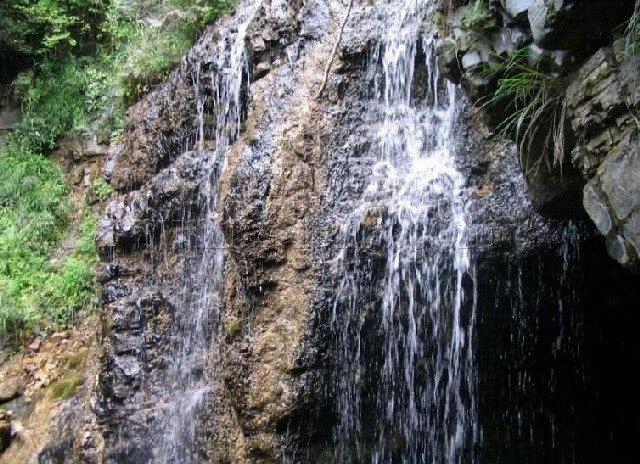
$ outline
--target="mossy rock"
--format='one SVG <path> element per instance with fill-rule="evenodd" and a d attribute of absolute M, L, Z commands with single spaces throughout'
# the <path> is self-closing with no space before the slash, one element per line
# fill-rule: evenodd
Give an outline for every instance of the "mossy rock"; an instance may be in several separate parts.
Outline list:
<path fill-rule="evenodd" d="M 78 387 L 84 383 L 84 379 L 78 374 L 70 374 L 63 378 L 54 382 L 50 386 L 50 398 L 54 401 L 63 401 L 72 397 L 75 393 Z"/>

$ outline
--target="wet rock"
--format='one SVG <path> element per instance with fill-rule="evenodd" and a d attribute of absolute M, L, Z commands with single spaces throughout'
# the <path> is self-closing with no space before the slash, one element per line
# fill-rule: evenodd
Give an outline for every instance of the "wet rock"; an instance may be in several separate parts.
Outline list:
<path fill-rule="evenodd" d="M 546 121 L 555 118 L 551 112 L 537 121 L 537 131 L 522 147 L 521 157 L 533 203 L 537 210 L 554 217 L 580 215 L 584 186 L 584 207 L 602 234 L 608 237 L 609 249 L 629 267 L 634 267 L 637 241 L 635 216 L 631 217 L 637 209 L 638 185 L 636 159 L 638 128 L 636 116 L 640 94 L 637 78 L 640 68 L 640 58 L 626 55 L 619 41 L 603 48 L 614 39 L 615 24 L 621 24 L 632 14 L 634 3 L 629 1 L 604 2 L 587 2 L 575 0 L 504 0 L 490 3 L 496 16 L 503 18 L 502 27 L 492 35 L 465 30 L 458 16 L 451 17 L 452 30 L 451 35 L 456 42 L 458 53 L 447 57 L 447 74 L 462 83 L 473 100 L 482 101 L 491 98 L 501 75 L 492 76 L 482 70 L 491 69 L 491 55 L 508 57 L 517 49 L 527 46 L 529 66 L 558 79 L 558 95 L 565 98 L 566 113 L 562 110 L 564 154 L 555 153 L 562 159 L 562 163 L 551 162 L 549 153 L 556 150 L 549 147 L 544 135 L 555 129 Z M 487 122 L 496 126 L 509 115 L 501 114 L 502 109 L 487 107 Z M 546 156 L 547 161 L 531 173 L 531 166 L 539 165 Z M 560 113 L 556 108 L 556 120 Z"/>
<path fill-rule="evenodd" d="M 639 148 L 639 129 L 634 113 L 638 108 L 637 86 L 628 84 L 630 76 L 638 69 L 636 59 L 626 59 L 620 64 L 611 49 L 605 48 L 597 51 L 576 73 L 567 89 L 566 95 L 575 142 L 571 156 L 573 162 L 581 171 L 587 182 L 584 200 L 585 209 L 603 235 L 607 236 L 608 249 L 616 260 L 630 267 L 634 267 L 638 257 L 637 224 L 633 215 L 640 203 L 640 180 L 636 174 L 640 168 Z"/>
<path fill-rule="evenodd" d="M 611 231 L 613 226 L 613 222 L 609 213 L 609 208 L 603 194 L 597 186 L 593 183 L 590 183 L 585 186 L 583 199 L 585 209 L 594 222 L 599 231 L 602 235 L 607 236 Z"/>
<path fill-rule="evenodd" d="M 534 2 L 534 0 L 501 0 L 503 1 L 506 12 L 514 18 L 524 14 L 527 12 Z"/>
<path fill-rule="evenodd" d="M 637 145 L 625 150 L 615 156 L 609 156 L 602 164 L 599 169 L 598 176 L 601 181 L 601 186 L 602 190 L 609 200 L 614 214 L 618 221 L 624 221 L 640 204 L 640 183 L 638 177 L 640 170 L 640 153 L 634 148 L 638 148 Z"/>
<path fill-rule="evenodd" d="M 264 1 L 250 25 L 246 43 L 251 67 L 240 104 L 243 123 L 240 136 L 229 152 L 227 162 L 212 167 L 223 170 L 214 212 L 227 237 L 222 298 L 211 305 L 224 305 L 221 340 L 211 320 L 206 332 L 216 345 L 192 365 L 191 373 L 199 377 L 215 372 L 203 397 L 205 414 L 193 418 L 198 435 L 197 452 L 204 460 L 238 462 L 282 462 L 287 452 L 297 457 L 291 462 L 310 462 L 311 442 L 321 442 L 331 434 L 323 412 L 330 352 L 321 318 L 327 310 L 331 289 L 337 288 L 328 265 L 336 254 L 336 218 L 354 206 L 371 166 L 367 115 L 372 83 L 363 77 L 381 29 L 379 6 L 357 4 L 348 22 L 323 97 L 314 99 L 335 40 L 336 25 L 344 12 L 338 1 Z M 122 146 L 105 167 L 117 191 L 99 227 L 99 245 L 107 264 L 99 274 L 105 284 L 101 327 L 104 351 L 101 357 L 95 408 L 106 443 L 105 460 L 116 462 L 151 462 L 159 431 L 154 429 L 175 393 L 167 378 L 178 331 L 176 311 L 198 286 L 192 280 L 206 233 L 207 169 L 208 162 L 215 156 L 212 109 L 205 104 L 202 145 L 195 142 L 198 131 L 197 103 L 200 96 L 216 94 L 206 78 L 196 84 L 198 76 L 215 74 L 218 38 L 238 29 L 233 18 L 209 29 L 165 82 L 131 108 L 132 125 L 126 132 Z M 539 185 L 528 189 L 513 146 L 493 140 L 476 116 L 464 117 L 459 130 L 461 163 L 470 196 L 470 232 L 476 240 L 474 251 L 485 263 L 504 251 L 533 253 L 560 242 L 561 225 L 536 214 L 533 204 L 561 218 L 582 204 L 573 176 L 570 196 L 559 173 L 544 174 Z M 509 1 L 506 14 L 514 21 L 478 40 L 458 28 L 462 49 L 449 48 L 443 60 L 457 69 L 476 100 L 495 83 L 475 71 L 533 40 L 527 25 L 532 2 Z M 631 262 L 630 244 L 637 243 L 638 215 L 632 212 L 624 224 L 615 224 L 601 179 L 585 196 L 585 207 L 603 233 L 610 235 L 611 251 L 619 260 Z M 575 89 L 570 108 L 582 121 L 571 119 L 572 126 L 598 127 L 585 105 L 600 106 L 612 114 L 620 109 L 605 81 L 613 74 L 603 70 L 592 90 Z M 593 154 L 591 133 L 577 131 L 579 159 L 596 158 L 588 171 L 596 173 L 606 153 Z M 550 67 L 566 70 L 566 55 L 536 44 L 532 63 L 560 60 Z M 422 59 L 415 76 L 417 93 L 429 87 Z M 548 16 L 536 34 L 540 40 L 548 38 Z M 385 212 L 370 215 L 364 223 L 370 230 Z M 384 244 L 371 242 L 372 256 L 379 256 Z M 471 114 L 471 103 L 462 113 Z"/>

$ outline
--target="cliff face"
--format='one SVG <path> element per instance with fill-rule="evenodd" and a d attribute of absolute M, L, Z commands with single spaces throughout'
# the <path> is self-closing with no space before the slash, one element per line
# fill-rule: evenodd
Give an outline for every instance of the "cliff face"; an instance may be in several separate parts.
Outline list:
<path fill-rule="evenodd" d="M 498 80 L 507 76 L 489 71 L 491 67 L 509 60 L 519 50 L 525 51 L 527 67 L 547 73 L 554 82 L 555 92 L 562 110 L 548 109 L 532 123 L 534 128 L 545 135 L 556 130 L 548 120 L 555 117 L 561 120 L 561 137 L 545 142 L 545 136 L 536 136 L 524 143 L 521 152 L 525 171 L 544 155 L 545 143 L 551 143 L 550 151 L 559 151 L 559 162 L 526 174 L 534 204 L 545 214 L 562 215 L 582 213 L 581 201 L 583 197 L 584 208 L 605 238 L 610 255 L 618 262 L 632 269 L 638 269 L 638 197 L 639 182 L 636 174 L 638 166 L 638 57 L 628 43 L 631 39 L 622 37 L 625 23 L 634 10 L 635 1 L 596 2 L 527 0 L 523 1 L 490 1 L 485 8 L 474 14 L 472 6 L 460 8 L 450 17 L 451 36 L 444 39 L 445 43 L 455 44 L 444 58 L 451 76 L 461 80 L 479 106 L 484 107 L 497 90 Z M 500 110 L 488 108 L 487 112 L 491 125 L 496 126 L 512 114 L 500 115 Z M 474 20 L 480 15 L 484 22 Z"/>
<path fill-rule="evenodd" d="M 356 2 L 351 9 L 332 0 L 250 0 L 239 5 L 235 14 L 207 30 L 169 79 L 129 109 L 130 124 L 120 144 L 110 151 L 103 171 L 117 190 L 100 225 L 101 277 L 104 287 L 97 386 L 86 394 L 87 409 L 66 424 L 91 424 L 86 446 L 65 427 L 57 433 L 41 459 L 95 462 L 335 462 L 340 405 L 337 399 L 345 366 L 335 316 L 339 283 L 359 263 L 363 294 L 352 296 L 358 311 L 340 322 L 360 324 L 366 364 L 361 381 L 375 393 L 362 393 L 364 422 L 375 406 L 379 377 L 365 373 L 380 365 L 380 313 L 386 252 L 398 225 L 385 235 L 379 232 L 391 214 L 383 208 L 369 212 L 356 232 L 360 255 L 336 272 L 336 262 L 345 250 L 342 231 L 365 191 L 376 161 L 372 141 L 380 129 L 376 96 L 382 81 L 376 61 L 393 2 Z M 589 225 L 567 224 L 566 216 L 579 216 L 584 187 L 584 208 L 607 239 L 609 254 L 628 267 L 637 266 L 640 227 L 637 106 L 637 59 L 614 54 L 610 26 L 631 13 L 625 1 L 607 14 L 612 24 L 574 19 L 599 17 L 591 2 L 558 2 L 552 15 L 546 2 L 491 1 L 491 24 L 487 33 L 470 32 L 461 22 L 461 10 L 448 11 L 450 37 L 435 32 L 436 9 L 420 20 L 410 101 L 428 107 L 447 85 L 434 71 L 429 48 L 432 41 L 442 42 L 440 65 L 465 88 L 456 90 L 456 125 L 450 148 L 461 176 L 472 268 L 460 283 L 478 311 L 478 412 L 489 447 L 485 462 L 517 462 L 534 455 L 545 463 L 569 454 L 588 457 L 594 435 L 617 447 L 617 433 L 631 423 L 620 418 L 621 400 L 613 399 L 593 412 L 589 402 L 620 380 L 607 369 L 605 342 L 584 343 L 583 336 L 606 341 L 612 332 L 600 333 L 601 305 L 607 301 L 612 313 L 639 301 L 630 277 L 604 258 Z M 567 120 L 562 172 L 553 162 L 533 173 L 522 167 L 539 156 L 528 147 L 520 164 L 515 145 L 492 136 L 496 115 L 483 115 L 473 104 L 494 89 L 496 82 L 480 71 L 484 65 L 522 45 L 559 63 Z M 347 452 L 370 453 L 371 437 L 365 436 Z M 590 374 L 605 386 L 588 392 L 579 387 Z M 403 445 L 401 436 L 384 437 L 392 450 Z M 450 217 L 438 210 L 433 221 L 451 221 Z M 595 417 L 608 424 L 596 430 L 591 421 Z M 474 317 L 465 311 L 465 324 Z"/>
<path fill-rule="evenodd" d="M 168 364 L 172 362 L 168 339 L 171 335 L 182 286 L 197 286 L 187 278 L 195 255 L 202 252 L 203 221 L 209 178 L 205 175 L 207 160 L 216 156 L 216 135 L 209 130 L 222 124 L 216 118 L 214 73 L 231 72 L 219 69 L 213 57 L 227 53 L 224 37 L 244 27 L 241 18 L 251 15 L 242 44 L 248 51 L 248 69 L 241 82 L 242 133 L 220 162 L 218 207 L 214 212 L 226 237 L 223 291 L 224 316 L 207 329 L 220 335 L 210 343 L 207 369 L 215 370 L 214 390 L 205 397 L 206 409 L 196 418 L 202 441 L 196 454 L 213 462 L 276 461 L 280 455 L 287 425 L 298 405 L 298 394 L 312 367 L 301 368 L 301 348 L 308 333 L 318 267 L 310 254 L 314 216 L 324 191 L 323 142 L 331 118 L 320 113 L 314 97 L 329 48 L 330 7 L 320 2 L 251 2 L 240 7 L 238 15 L 207 31 L 169 81 L 132 108 L 132 129 L 126 134 L 124 146 L 113 165 L 112 181 L 122 192 L 103 221 L 101 242 L 106 258 L 112 257 L 106 284 L 105 341 L 99 415 L 107 427 L 107 458 L 125 462 L 145 462 L 153 457 L 155 435 L 143 429 L 159 418 L 161 405 L 146 402 L 144 398 L 164 397 L 163 389 L 172 388 L 162 379 Z M 204 138 L 198 142 L 198 95 L 204 95 Z M 185 252 L 184 241 L 192 243 L 192 253 Z"/>

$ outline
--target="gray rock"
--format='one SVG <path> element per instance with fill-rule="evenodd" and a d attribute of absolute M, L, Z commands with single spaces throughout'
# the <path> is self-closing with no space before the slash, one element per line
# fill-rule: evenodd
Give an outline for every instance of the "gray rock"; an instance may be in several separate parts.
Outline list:
<path fill-rule="evenodd" d="M 602 235 L 606 236 L 611 232 L 613 224 L 604 196 L 598 187 L 592 182 L 585 186 L 584 193 L 583 202 L 585 209 Z"/>
<path fill-rule="evenodd" d="M 514 18 L 527 13 L 527 12 L 534 2 L 534 0 L 503 0 L 504 5 L 506 12 Z"/>
<path fill-rule="evenodd" d="M 602 190 L 608 198 L 616 218 L 620 221 L 622 221 L 629 217 L 633 210 L 640 206 L 640 155 L 637 150 L 639 146 L 635 145 L 635 150 L 630 148 L 616 155 L 609 156 L 602 164 L 599 169 L 599 173 L 602 183 Z"/>
<path fill-rule="evenodd" d="M 624 238 L 619 235 L 615 235 L 608 238 L 606 243 L 607 245 L 607 250 L 610 256 L 622 265 L 628 265 L 631 261 Z"/>
<path fill-rule="evenodd" d="M 462 59 L 462 63 L 463 69 L 468 70 L 472 69 L 477 66 L 481 64 L 484 60 L 480 52 L 476 51 L 468 51 L 463 55 Z"/>
<path fill-rule="evenodd" d="M 493 48 L 496 54 L 504 56 L 525 45 L 530 40 L 525 32 L 518 28 L 501 28 L 493 37 Z"/>
<path fill-rule="evenodd" d="M 528 18 L 534 40 L 537 43 L 541 42 L 545 35 L 546 31 L 547 17 L 549 8 L 544 0 L 533 0 L 528 9 Z"/>
<path fill-rule="evenodd" d="M 630 244 L 633 248 L 636 255 L 636 259 L 640 259 L 640 208 L 638 208 L 632 214 L 628 220 L 623 227 L 623 234 L 625 238 Z"/>

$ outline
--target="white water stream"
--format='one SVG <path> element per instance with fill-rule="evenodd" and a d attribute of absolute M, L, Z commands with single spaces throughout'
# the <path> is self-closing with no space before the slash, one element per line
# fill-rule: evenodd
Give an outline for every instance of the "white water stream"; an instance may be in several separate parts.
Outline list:
<path fill-rule="evenodd" d="M 333 312 L 333 321 L 344 371 L 338 386 L 340 423 L 335 432 L 340 462 L 471 462 L 472 449 L 478 435 L 475 389 L 476 376 L 473 354 L 475 307 L 473 270 L 467 245 L 464 179 L 456 167 L 455 138 L 457 99 L 455 86 L 442 82 L 437 70 L 434 48 L 430 34 L 420 29 L 434 3 L 429 0 L 387 1 L 383 7 L 385 32 L 369 65 L 370 73 L 377 76 L 378 86 L 373 116 L 372 155 L 377 160 L 358 205 L 343 222 L 341 250 L 335 261 L 335 273 L 341 277 Z M 373 282 L 362 273 L 371 261 L 362 242 L 366 235 L 383 248 L 378 270 L 379 280 Z M 417 59 L 426 68 L 428 93 L 422 102 L 414 98 Z M 363 297 L 372 285 L 380 293 L 368 298 L 374 303 L 367 309 Z"/>

